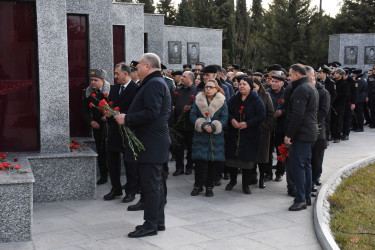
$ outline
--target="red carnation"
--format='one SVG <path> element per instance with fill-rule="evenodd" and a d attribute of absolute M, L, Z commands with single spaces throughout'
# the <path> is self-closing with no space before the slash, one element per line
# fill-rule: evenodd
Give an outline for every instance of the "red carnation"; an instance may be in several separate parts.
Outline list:
<path fill-rule="evenodd" d="M 194 95 L 191 95 L 191 99 L 194 99 Z"/>
<path fill-rule="evenodd" d="M 18 169 L 22 168 L 18 165 L 15 165 L 14 168 Z"/>
<path fill-rule="evenodd" d="M 112 106 L 114 103 L 115 102 L 112 101 L 108 102 L 108 105 Z"/>
<path fill-rule="evenodd" d="M 84 143 L 84 146 L 88 146 L 88 143 Z"/>
<path fill-rule="evenodd" d="M 105 93 L 104 96 L 106 99 L 108 97 L 108 93 Z"/>
<path fill-rule="evenodd" d="M 104 111 L 107 113 L 105 114 L 109 114 L 110 113 L 109 110 Z"/>
<path fill-rule="evenodd" d="M 115 111 L 120 111 L 120 108 L 119 107 L 115 107 L 114 110 Z"/>
<path fill-rule="evenodd" d="M 93 107 L 93 103 L 91 101 L 89 105 L 90 107 L 91 109 Z"/>
<path fill-rule="evenodd" d="M 92 98 L 96 97 L 96 95 L 94 92 L 92 95 L 91 93 L 91 97 L 94 97 Z"/>
<path fill-rule="evenodd" d="M 209 112 L 205 112 L 205 115 L 208 116 L 209 114 Z"/>
<path fill-rule="evenodd" d="M 174 92 L 175 95 L 178 95 L 178 92 Z"/>
<path fill-rule="evenodd" d="M 244 106 L 242 106 L 239 108 L 244 109 Z"/>
<path fill-rule="evenodd" d="M 14 162 L 18 162 L 18 158 L 14 158 Z"/>
<path fill-rule="evenodd" d="M 241 110 L 238 111 L 240 112 L 238 113 L 243 114 L 243 111 Z"/>

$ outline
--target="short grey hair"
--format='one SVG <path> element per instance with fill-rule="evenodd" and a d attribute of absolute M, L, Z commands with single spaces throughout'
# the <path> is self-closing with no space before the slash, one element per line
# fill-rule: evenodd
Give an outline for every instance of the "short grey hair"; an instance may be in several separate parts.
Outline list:
<path fill-rule="evenodd" d="M 145 53 L 142 57 L 144 61 L 150 64 L 151 68 L 161 70 L 161 62 L 159 57 L 154 53 Z"/>
<path fill-rule="evenodd" d="M 188 71 L 188 76 L 193 82 L 195 80 L 195 76 L 193 72 L 192 71 Z"/>
<path fill-rule="evenodd" d="M 313 75 L 315 74 L 315 70 L 310 66 L 305 66 L 306 74 Z"/>
<path fill-rule="evenodd" d="M 221 72 L 226 76 L 227 75 L 227 71 L 223 68 L 222 67 Z"/>

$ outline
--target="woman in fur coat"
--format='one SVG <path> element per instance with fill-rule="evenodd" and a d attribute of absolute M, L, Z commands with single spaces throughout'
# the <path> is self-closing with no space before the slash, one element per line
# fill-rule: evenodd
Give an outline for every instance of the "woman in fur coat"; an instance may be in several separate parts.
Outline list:
<path fill-rule="evenodd" d="M 204 91 L 197 94 L 190 113 L 190 122 L 195 125 L 192 148 L 192 158 L 195 162 L 195 182 L 193 191 L 191 193 L 192 196 L 197 196 L 203 190 L 203 186 L 206 186 L 206 197 L 212 197 L 213 195 L 214 182 L 217 177 L 217 170 L 219 166 L 224 165 L 225 157 L 225 153 L 224 128 L 227 124 L 228 112 L 227 106 L 223 89 L 219 86 L 216 80 L 208 80 L 204 87 Z"/>

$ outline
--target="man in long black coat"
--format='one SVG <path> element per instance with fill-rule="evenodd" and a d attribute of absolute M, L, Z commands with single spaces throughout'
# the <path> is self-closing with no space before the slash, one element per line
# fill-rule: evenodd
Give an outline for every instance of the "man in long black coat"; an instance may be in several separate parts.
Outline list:
<path fill-rule="evenodd" d="M 140 179 L 145 198 L 144 213 L 145 222 L 141 225 L 137 226 L 135 231 L 127 235 L 132 238 L 142 237 L 157 234 L 158 230 L 165 230 L 164 206 L 165 202 L 162 172 L 163 163 L 168 161 L 169 149 L 171 143 L 169 135 L 168 122 L 171 110 L 171 96 L 167 85 L 160 72 L 160 59 L 156 54 L 150 53 L 146 53 L 142 57 L 138 65 L 138 70 L 139 76 L 142 82 L 127 113 L 118 115 L 115 117 L 118 124 L 124 124 L 134 130 L 137 137 L 144 145 L 145 150 L 138 152 L 137 162 Z"/>
<path fill-rule="evenodd" d="M 121 173 L 121 162 L 120 157 L 123 156 L 126 172 L 126 176 L 127 182 L 125 190 L 126 194 L 122 201 L 125 203 L 133 201 L 138 188 L 137 181 L 137 169 L 135 160 L 132 158 L 125 159 L 125 154 L 126 138 L 122 138 L 120 134 L 119 126 L 113 117 L 109 117 L 108 122 L 109 128 L 107 142 L 107 149 L 108 165 L 112 187 L 111 192 L 104 196 L 105 201 L 114 199 L 118 196 L 122 195 L 122 187 L 120 179 Z M 117 83 L 112 87 L 108 99 L 113 102 L 112 108 L 119 107 L 121 113 L 126 113 L 128 110 L 137 90 L 138 86 L 130 77 L 131 71 L 130 67 L 124 63 L 120 63 L 116 65 L 114 77 Z"/>

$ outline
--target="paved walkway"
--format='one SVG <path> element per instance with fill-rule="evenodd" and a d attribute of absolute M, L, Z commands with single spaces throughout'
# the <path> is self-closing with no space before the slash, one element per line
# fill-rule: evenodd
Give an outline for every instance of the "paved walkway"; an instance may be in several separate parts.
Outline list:
<path fill-rule="evenodd" d="M 155 236 L 138 239 L 131 239 L 127 237 L 127 233 L 134 230 L 134 226 L 143 222 L 142 218 L 143 212 L 130 212 L 126 210 L 127 205 L 122 203 L 120 199 L 109 201 L 103 201 L 102 197 L 110 190 L 110 184 L 97 187 L 97 200 L 59 202 L 34 204 L 33 242 L 14 243 L 0 244 L 0 249 L 153 249 L 289 249 L 321 249 L 314 232 L 312 207 L 299 212 L 289 212 L 288 208 L 293 202 L 292 198 L 286 195 L 286 185 L 285 180 L 279 183 L 272 181 L 266 183 L 266 187 L 263 191 L 256 186 L 251 187 L 252 195 L 245 195 L 242 191 L 240 182 L 232 191 L 224 191 L 227 181 L 224 181 L 222 186 L 214 188 L 214 197 L 208 198 L 203 195 L 196 197 L 189 196 L 193 185 L 193 176 L 182 176 L 174 177 L 170 175 L 168 182 L 168 203 L 166 207 L 166 224 L 167 230 Z M 364 133 L 351 133 L 349 141 L 330 145 L 326 152 L 322 181 L 326 179 L 342 166 L 375 154 L 375 130 L 367 128 Z M 175 170 L 173 161 L 170 165 L 171 173 Z"/>

